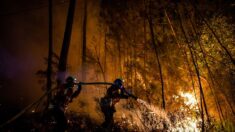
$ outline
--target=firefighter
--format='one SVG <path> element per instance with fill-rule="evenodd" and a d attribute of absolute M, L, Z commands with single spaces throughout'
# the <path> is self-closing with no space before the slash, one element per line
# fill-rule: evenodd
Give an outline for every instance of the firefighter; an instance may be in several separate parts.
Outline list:
<path fill-rule="evenodd" d="M 81 85 L 77 85 L 77 86 L 76 90 L 72 89 L 75 87 L 76 79 L 75 77 L 69 76 L 68 78 L 67 76 L 66 82 L 60 86 L 59 86 L 58 90 L 57 90 L 51 105 L 52 113 L 52 114 L 54 117 L 56 122 L 55 131 L 58 132 L 63 132 L 66 130 L 67 126 L 67 120 L 65 116 L 65 111 L 67 107 L 68 104 L 72 102 L 73 98 L 77 97 L 79 94 L 81 90 Z"/>
<path fill-rule="evenodd" d="M 126 91 L 123 85 L 123 80 L 119 78 L 114 81 L 113 85 L 110 86 L 107 90 L 106 95 L 102 98 L 101 99 L 100 104 L 102 113 L 104 114 L 105 120 L 102 125 L 102 127 L 110 129 L 112 128 L 114 122 L 113 118 L 113 114 L 116 112 L 115 105 L 117 103 L 121 100 L 119 99 L 129 99 L 127 98 L 131 97 L 136 100 L 137 100 L 137 97 L 130 93 Z"/>

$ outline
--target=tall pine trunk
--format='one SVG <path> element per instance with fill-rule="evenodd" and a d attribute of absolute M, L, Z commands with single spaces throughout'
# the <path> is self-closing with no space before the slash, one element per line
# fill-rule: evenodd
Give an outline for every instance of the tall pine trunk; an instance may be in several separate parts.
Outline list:
<path fill-rule="evenodd" d="M 144 61 L 143 59 L 144 63 L 143 61 L 144 65 L 144 69 L 146 69 L 147 65 L 147 62 L 146 62 L 148 59 L 147 44 L 147 38 L 146 34 L 147 34 L 146 28 L 147 22 L 146 24 L 146 19 L 144 19 L 143 22 L 143 28 L 144 26 L 143 30 L 143 34 L 144 38 L 143 37 L 144 41 Z M 151 100 L 150 93 L 146 88 L 146 92 L 145 93 L 148 103 L 151 104 Z M 147 88 L 147 83 L 149 82 L 145 81 L 145 84 Z M 145 2 L 144 0 L 144 7 L 146 7 Z"/>
<path fill-rule="evenodd" d="M 74 15 L 76 0 L 70 0 L 70 2 L 68 12 L 66 24 L 64 35 L 64 38 L 61 51 L 60 56 L 58 69 L 59 71 L 57 80 L 58 84 L 61 84 L 65 79 L 65 75 L 67 62 L 68 54 L 70 43 L 71 38 L 72 28 L 73 23 Z"/>
<path fill-rule="evenodd" d="M 121 56 L 121 47 L 120 43 L 121 44 L 119 39 L 117 43 L 118 53 L 118 76 L 121 77 L 122 75 L 122 69 Z"/>
<path fill-rule="evenodd" d="M 104 80 L 106 83 L 107 77 L 107 71 L 108 73 L 107 64 L 107 37 L 106 32 L 105 30 L 104 39 Z M 108 89 L 107 85 L 106 87 L 105 85 L 106 91 Z"/>
<path fill-rule="evenodd" d="M 104 42 L 104 81 L 106 82 L 107 66 L 107 38 L 106 33 L 105 31 Z"/>
<path fill-rule="evenodd" d="M 82 41 L 82 80 L 85 81 L 86 79 L 86 69 L 87 71 L 86 66 L 86 45 L 87 41 L 86 40 L 87 24 L 87 0 L 84 0 L 84 12 L 83 21 L 82 34 L 83 34 Z"/>
<path fill-rule="evenodd" d="M 154 31 L 153 29 L 152 18 L 148 18 L 149 25 L 151 36 L 152 41 L 152 45 L 154 48 L 158 64 L 158 67 L 160 75 L 161 82 L 162 96 L 162 106 L 164 110 L 166 108 L 165 103 L 165 99 L 164 88 L 164 84 L 162 71 L 161 64 L 159 59 L 159 55 L 156 44 L 155 39 Z M 158 39 L 157 42 L 159 43 Z"/>
<path fill-rule="evenodd" d="M 48 23 L 49 22 L 48 26 L 49 30 L 48 31 L 49 39 L 48 44 L 49 42 L 48 56 L 48 60 L 47 75 L 47 91 L 48 93 L 51 89 L 52 85 L 52 78 L 51 80 L 52 72 L 52 61 L 53 47 L 53 43 L 52 38 L 53 40 L 53 34 L 52 30 L 53 26 L 52 23 L 53 25 L 52 9 L 52 0 L 49 0 L 48 3 L 49 3 L 48 14 L 48 21 L 49 19 Z M 47 99 L 47 105 L 48 105 L 51 99 L 51 95 L 53 94 L 49 93 Z"/>

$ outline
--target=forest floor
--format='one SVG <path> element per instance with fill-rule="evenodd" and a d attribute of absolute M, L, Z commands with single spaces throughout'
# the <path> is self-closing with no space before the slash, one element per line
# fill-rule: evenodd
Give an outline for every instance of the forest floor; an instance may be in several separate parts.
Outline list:
<path fill-rule="evenodd" d="M 136 126 L 135 130 L 134 128 L 130 128 L 132 129 L 126 127 L 127 125 L 125 121 L 115 121 L 115 123 L 113 127 L 108 129 L 102 128 L 101 124 L 93 120 L 87 115 L 67 114 L 68 123 L 67 132 L 88 132 L 109 131 L 118 132 L 123 131 L 121 132 L 136 131 L 140 131 Z M 56 123 L 50 120 L 46 120 L 46 121 L 41 118 L 42 113 L 32 113 L 30 114 L 25 114 L 13 122 L 5 126 L 3 127 L 5 128 L 0 129 L 0 131 L 7 132 L 46 132 L 53 131 L 55 124 Z"/>

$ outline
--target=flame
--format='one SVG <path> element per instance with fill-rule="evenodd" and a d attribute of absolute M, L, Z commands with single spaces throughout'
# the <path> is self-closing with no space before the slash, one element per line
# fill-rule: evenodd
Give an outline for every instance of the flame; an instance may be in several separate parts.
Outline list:
<path fill-rule="evenodd" d="M 187 117 L 183 120 L 181 120 L 177 126 L 180 126 L 178 127 L 177 127 L 173 130 L 180 131 L 190 131 L 199 132 L 200 130 L 201 129 L 197 127 L 198 123 L 199 125 L 200 119 L 197 119 L 193 117 L 187 116 L 189 117 Z M 198 111 L 199 109 L 197 105 L 197 101 L 195 95 L 194 95 L 190 93 L 184 93 L 182 92 L 181 91 L 180 96 L 184 98 L 184 104 L 188 106 L 192 110 Z M 185 110 L 183 109 L 182 109 L 180 110 Z"/>
<path fill-rule="evenodd" d="M 182 92 L 180 93 L 181 97 L 185 98 L 184 99 L 184 104 L 190 107 L 191 108 L 198 106 L 197 105 L 197 101 L 195 97 L 195 96 L 190 93 L 184 93 Z"/>

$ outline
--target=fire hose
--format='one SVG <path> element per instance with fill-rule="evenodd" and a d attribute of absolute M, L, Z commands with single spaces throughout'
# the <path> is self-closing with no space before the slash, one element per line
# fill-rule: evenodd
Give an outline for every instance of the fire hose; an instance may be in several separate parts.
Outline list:
<path fill-rule="evenodd" d="M 107 82 L 78 82 L 80 83 L 75 83 L 75 85 L 113 85 L 113 83 Z"/>

